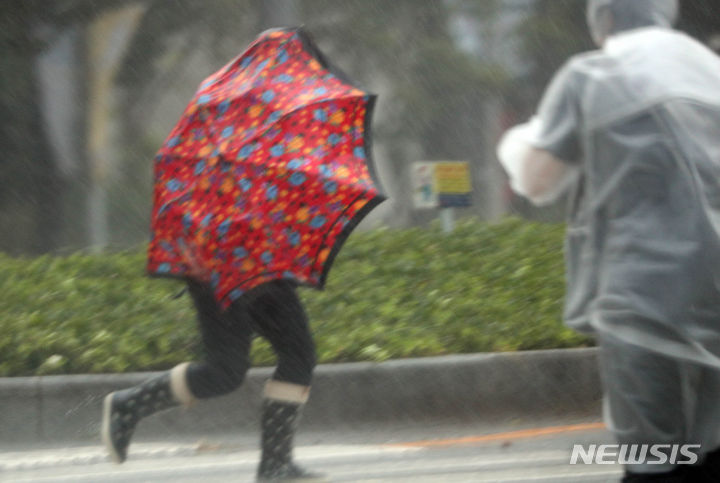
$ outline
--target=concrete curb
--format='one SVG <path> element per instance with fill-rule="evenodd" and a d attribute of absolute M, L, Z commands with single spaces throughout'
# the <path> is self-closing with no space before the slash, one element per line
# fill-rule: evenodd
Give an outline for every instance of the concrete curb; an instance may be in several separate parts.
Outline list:
<path fill-rule="evenodd" d="M 321 364 L 316 371 L 312 394 L 303 416 L 303 427 L 321 429 L 381 422 L 420 423 L 442 420 L 493 421 L 499 418 L 554 416 L 598 412 L 602 393 L 596 363 L 596 348 L 477 354 L 388 361 L 380 363 Z M 0 441 L 24 443 L 51 443 L 97 441 L 102 399 L 110 391 L 139 383 L 153 374 L 133 373 L 127 374 L 53 376 L 0 379 Z M 191 409 L 173 409 L 151 417 L 138 428 L 137 437 L 196 436 L 256 429 L 263 385 L 273 372 L 269 367 L 250 370 L 243 387 L 230 395 L 201 402 Z"/>

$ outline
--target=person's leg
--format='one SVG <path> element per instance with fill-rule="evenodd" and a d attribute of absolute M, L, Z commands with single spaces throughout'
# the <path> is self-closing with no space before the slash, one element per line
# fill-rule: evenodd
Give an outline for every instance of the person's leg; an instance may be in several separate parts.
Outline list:
<path fill-rule="evenodd" d="M 212 292 L 208 287 L 191 282 L 188 286 L 198 314 L 198 321 L 204 348 L 204 360 L 190 363 L 187 370 L 187 382 L 192 395 L 198 399 L 210 398 L 226 394 L 238 388 L 243 382 L 251 363 L 249 355 L 253 334 L 252 324 L 243 300 L 236 301 L 226 311 L 222 310 L 216 301 Z"/>
<path fill-rule="evenodd" d="M 304 309 L 293 286 L 286 282 L 273 282 L 263 287 L 248 308 L 258 332 L 270 342 L 278 358 L 278 365 L 271 380 L 267 382 L 264 392 L 262 414 L 261 462 L 258 468 L 258 481 L 275 481 L 287 479 L 320 480 L 322 476 L 306 472 L 292 461 L 293 438 L 296 431 L 302 407 L 307 401 L 314 368 L 316 363 L 315 349 Z"/>
<path fill-rule="evenodd" d="M 618 340 L 611 336 L 603 335 L 598 338 L 600 349 L 599 363 L 605 391 L 604 420 L 619 444 L 651 445 L 656 444 L 672 445 L 688 443 L 689 413 L 694 402 L 689 400 L 686 386 L 688 378 L 687 364 Z M 650 464 L 646 461 L 626 465 L 625 482 L 653 481 L 670 483 L 687 481 L 688 466 L 671 464 L 670 454 L 672 450 L 668 447 L 667 462 L 660 464 Z"/>
<path fill-rule="evenodd" d="M 221 310 L 209 288 L 191 281 L 188 285 L 196 309 L 206 357 L 202 362 L 186 362 L 135 387 L 111 393 L 105 399 L 103 413 L 102 438 L 113 460 L 120 464 L 127 458 L 127 450 L 136 425 L 141 419 L 154 413 L 181 404 L 189 406 L 196 400 L 222 395 L 232 391 L 241 384 L 250 365 L 248 356 L 252 335 L 252 330 L 247 314 L 241 304 L 234 304 L 226 313 Z"/>
<path fill-rule="evenodd" d="M 308 318 L 294 286 L 288 282 L 279 281 L 269 283 L 256 297 L 247 309 L 254 323 L 257 332 L 269 341 L 278 357 L 276 369 L 271 380 L 309 387 L 311 383 L 316 361 L 315 345 L 310 331 Z"/>
<path fill-rule="evenodd" d="M 711 367 L 702 367 L 699 372 L 699 376 L 693 379 L 692 389 L 697 395 L 697 401 L 691 421 L 691 436 L 689 441 L 695 444 L 699 444 L 700 464 L 693 469 L 693 482 L 720 482 L 720 369 Z"/>

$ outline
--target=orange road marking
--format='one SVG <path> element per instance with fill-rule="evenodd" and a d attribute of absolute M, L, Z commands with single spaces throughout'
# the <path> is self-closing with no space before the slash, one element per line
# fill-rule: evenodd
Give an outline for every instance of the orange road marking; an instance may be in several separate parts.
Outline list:
<path fill-rule="evenodd" d="M 559 434 L 576 431 L 597 430 L 606 429 L 604 423 L 598 422 L 596 423 L 590 423 L 538 428 L 491 434 L 453 439 L 427 440 L 402 443 L 391 443 L 387 446 L 422 447 L 447 446 L 478 443 L 498 441 L 504 441 L 536 437 L 555 434 Z"/>

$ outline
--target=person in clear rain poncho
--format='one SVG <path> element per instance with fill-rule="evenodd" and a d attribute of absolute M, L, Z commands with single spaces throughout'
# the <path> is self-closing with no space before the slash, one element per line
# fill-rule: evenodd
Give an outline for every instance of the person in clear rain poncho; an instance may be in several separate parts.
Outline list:
<path fill-rule="evenodd" d="M 570 191 L 569 212 L 565 246 L 567 290 L 563 318 L 572 329 L 595 335 L 600 349 L 600 369 L 604 386 L 606 423 L 619 443 L 643 445 L 663 444 L 668 454 L 625 465 L 625 481 L 720 481 L 720 249 L 720 57 L 695 40 L 671 28 L 678 14 L 677 0 L 589 0 L 587 10 L 590 32 L 601 49 L 573 57 L 559 70 L 544 94 L 535 118 L 508 131 L 498 145 L 498 156 L 510 177 L 512 189 L 539 205 L 547 203 Z M 681 456 L 671 445 L 691 444 L 697 463 L 689 465 L 695 458 Z"/>

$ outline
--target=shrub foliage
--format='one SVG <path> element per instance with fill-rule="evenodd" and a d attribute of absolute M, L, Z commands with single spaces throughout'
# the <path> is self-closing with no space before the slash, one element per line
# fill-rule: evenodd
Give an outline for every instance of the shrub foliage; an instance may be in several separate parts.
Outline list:
<path fill-rule="evenodd" d="M 509 219 L 497 224 L 464 221 L 448 236 L 435 227 L 400 230 L 384 229 L 353 233 L 334 263 L 325 290 L 300 289 L 314 331 L 320 363 L 428 356 L 445 354 L 575 347 L 591 344 L 589 340 L 562 326 L 560 315 L 564 287 L 562 253 L 563 226 Z M 156 280 L 144 276 L 145 252 L 140 250 L 98 255 L 77 254 L 61 257 L 14 258 L 0 255 L 0 376 L 138 371 L 164 369 L 182 361 L 203 356 L 190 297 L 174 297 L 184 287 L 180 281 Z M 271 365 L 275 359 L 267 343 L 259 338 L 253 346 L 253 359 L 256 365 Z"/>

